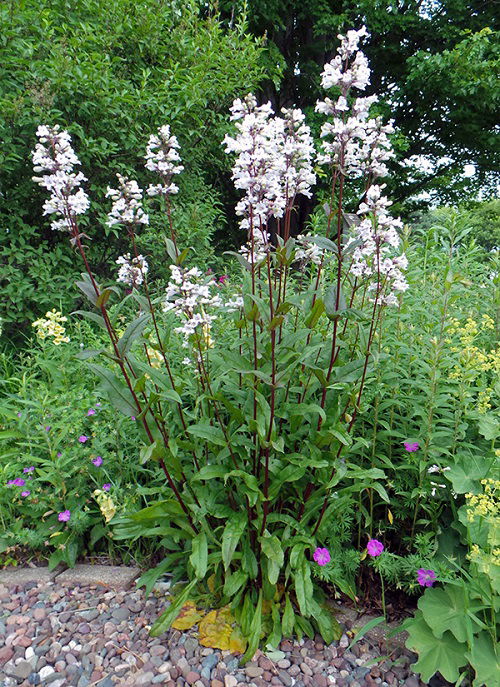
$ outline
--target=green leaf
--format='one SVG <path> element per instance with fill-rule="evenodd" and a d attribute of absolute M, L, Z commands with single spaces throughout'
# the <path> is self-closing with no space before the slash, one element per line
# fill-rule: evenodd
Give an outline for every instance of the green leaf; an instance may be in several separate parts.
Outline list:
<path fill-rule="evenodd" d="M 317 298 L 314 303 L 309 313 L 304 322 L 305 326 L 309 328 L 313 329 L 317 323 L 319 319 L 325 310 L 323 299 Z"/>
<path fill-rule="evenodd" d="M 242 664 L 244 664 L 253 658 L 253 656 L 258 647 L 260 638 L 262 621 L 262 590 L 259 590 L 259 595 L 257 604 L 251 624 L 249 637 L 248 638 L 248 648 L 241 660 Z"/>
<path fill-rule="evenodd" d="M 457 494 L 472 493 L 477 493 L 481 491 L 480 481 L 488 476 L 493 464 L 493 458 L 489 458 L 476 455 L 463 454 L 452 467 L 443 474 L 453 484 L 453 489 Z"/>
<path fill-rule="evenodd" d="M 459 675 L 460 668 L 468 662 L 465 655 L 466 646 L 458 642 L 449 631 L 437 638 L 425 621 L 421 613 L 417 612 L 414 618 L 405 622 L 404 627 L 409 632 L 409 637 L 406 642 L 407 647 L 418 654 L 419 659 L 413 666 L 414 671 L 420 673 L 424 682 L 428 682 L 433 675 L 439 671 L 445 679 L 451 682 L 456 682 Z"/>
<path fill-rule="evenodd" d="M 144 313 L 130 323 L 122 336 L 117 343 L 117 347 L 122 357 L 125 357 L 130 349 L 132 344 L 142 333 L 150 319 L 150 313 Z"/>
<path fill-rule="evenodd" d="M 173 555 L 169 555 L 155 567 L 144 572 L 137 580 L 136 585 L 138 587 L 145 586 L 145 592 L 146 598 L 150 594 L 155 584 L 160 577 L 172 569 L 172 558 L 180 556 L 178 553 Z"/>
<path fill-rule="evenodd" d="M 342 629 L 334 616 L 332 611 L 328 608 L 320 606 L 314 599 L 309 599 L 309 605 L 310 611 L 317 623 L 321 635 L 326 643 L 330 644 L 335 640 L 339 640 L 342 635 Z"/>
<path fill-rule="evenodd" d="M 130 391 L 126 385 L 117 378 L 115 374 L 108 369 L 93 363 L 88 363 L 88 367 L 101 379 L 103 389 L 107 392 L 110 401 L 114 408 L 126 415 L 131 417 L 136 415 L 138 411 Z"/>
<path fill-rule="evenodd" d="M 194 436 L 204 439 L 216 445 L 223 446 L 227 443 L 222 431 L 219 427 L 215 427 L 207 423 L 199 423 L 188 427 L 187 431 Z"/>
<path fill-rule="evenodd" d="M 491 441 L 497 439 L 500 435 L 500 421 L 491 413 L 486 413 L 479 418 L 478 427 L 479 431 L 486 440 Z"/>
<path fill-rule="evenodd" d="M 84 281 L 79 281 L 75 282 L 76 285 L 84 294 L 93 305 L 96 305 L 97 301 L 97 297 L 95 289 L 89 278 L 87 274 L 82 274 Z"/>
<path fill-rule="evenodd" d="M 225 581 L 224 588 L 224 595 L 232 597 L 245 585 L 248 579 L 248 575 L 242 570 L 238 570 L 227 577 Z"/>
<path fill-rule="evenodd" d="M 282 618 L 282 629 L 284 637 L 291 637 L 293 632 L 294 622 L 294 618 L 295 616 L 292 604 L 288 593 L 286 593 L 285 607 Z"/>
<path fill-rule="evenodd" d="M 225 527 L 222 537 L 222 559 L 226 571 L 228 569 L 239 541 L 245 529 L 247 521 L 247 517 L 245 513 L 237 513 L 230 518 Z"/>
<path fill-rule="evenodd" d="M 219 465 L 207 465 L 202 467 L 198 473 L 193 477 L 193 481 L 210 480 L 216 478 L 221 478 L 225 476 L 227 472 L 227 468 L 223 466 Z"/>
<path fill-rule="evenodd" d="M 295 571 L 294 576 L 295 589 L 297 600 L 301 614 L 306 617 L 310 614 L 308 602 L 313 596 L 313 587 L 311 579 L 309 564 L 307 560 L 303 558 L 300 568 Z"/>
<path fill-rule="evenodd" d="M 337 288 L 336 284 L 332 284 L 325 292 L 324 297 L 325 312 L 329 318 L 337 318 L 339 313 L 347 309 L 347 304 L 341 288 L 340 292 L 338 306 L 337 305 Z"/>
<path fill-rule="evenodd" d="M 424 620 L 432 629 L 438 639 L 449 629 L 459 642 L 467 642 L 467 630 L 465 622 L 465 615 L 467 610 L 474 612 L 480 608 L 479 603 L 468 598 L 467 590 L 459 586 L 448 585 L 444 588 L 437 588 L 427 589 L 423 596 L 419 599 L 418 606 L 422 612 Z"/>
<path fill-rule="evenodd" d="M 379 617 L 373 618 L 369 621 L 358 631 L 356 633 L 353 639 L 347 648 L 349 650 L 368 632 L 381 623 L 385 621 L 384 615 Z"/>
<path fill-rule="evenodd" d="M 486 631 L 482 631 L 474 640 L 471 651 L 465 654 L 476 673 L 473 683 L 473 687 L 500 687 L 500 664 L 499 647 L 498 642 L 493 643 L 491 635 Z"/>
<path fill-rule="evenodd" d="M 106 324 L 104 318 L 100 315 L 96 313 L 91 312 L 82 310 L 76 310 L 71 313 L 71 315 L 75 314 L 79 314 L 95 322 L 103 329 L 107 331 Z"/>
<path fill-rule="evenodd" d="M 208 547 L 206 535 L 204 532 L 201 532 L 192 539 L 192 552 L 189 559 L 194 569 L 196 575 L 199 579 L 203 579 L 207 571 Z"/>
<path fill-rule="evenodd" d="M 195 579 L 190 582 L 184 589 L 180 595 L 174 600 L 164 613 L 159 616 L 151 628 L 150 632 L 150 636 L 154 637 L 158 637 L 169 629 L 172 623 L 178 616 L 191 591 L 199 581 Z"/>

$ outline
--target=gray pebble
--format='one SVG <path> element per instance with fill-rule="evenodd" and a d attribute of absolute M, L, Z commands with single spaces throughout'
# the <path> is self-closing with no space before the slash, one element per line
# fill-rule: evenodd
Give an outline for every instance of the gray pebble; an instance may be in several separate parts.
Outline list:
<path fill-rule="evenodd" d="M 210 654 L 204 658 L 201 664 L 202 668 L 206 668 L 210 670 L 212 670 L 218 664 L 219 660 L 219 655 L 217 654 Z"/>
<path fill-rule="evenodd" d="M 38 674 L 39 673 L 33 672 L 28 677 L 28 681 L 30 685 L 36 685 L 40 684 L 40 678 Z"/>
<path fill-rule="evenodd" d="M 81 611 L 77 611 L 77 616 L 78 616 L 89 622 L 90 622 L 96 619 L 100 614 L 98 610 L 96 609 L 91 609 L 93 610 Z"/>
<path fill-rule="evenodd" d="M 291 687 L 292 683 L 293 685 L 293 680 L 291 676 L 285 670 L 281 670 L 278 674 L 278 676 L 283 684 L 287 687 Z M 295 684 L 298 685 L 297 681 Z"/>
<path fill-rule="evenodd" d="M 130 617 L 130 612 L 128 608 L 123 606 L 117 608 L 112 610 L 112 616 L 113 618 L 121 621 L 122 620 L 126 620 Z"/>
<path fill-rule="evenodd" d="M 12 672 L 12 675 L 22 680 L 28 678 L 32 671 L 33 670 L 30 662 L 23 660 L 17 664 Z"/>

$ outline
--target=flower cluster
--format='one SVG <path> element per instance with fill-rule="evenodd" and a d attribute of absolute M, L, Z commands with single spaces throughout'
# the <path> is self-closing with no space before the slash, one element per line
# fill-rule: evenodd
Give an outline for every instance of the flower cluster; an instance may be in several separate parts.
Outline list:
<path fill-rule="evenodd" d="M 249 232 L 249 243 L 240 252 L 252 263 L 258 263 L 265 257 L 270 247 L 268 234 L 266 228 L 271 217 L 282 218 L 287 208 L 291 207 L 297 194 L 311 196 L 310 188 L 316 180 L 312 165 L 314 150 L 309 127 L 304 122 L 304 114 L 298 109 L 282 109 L 283 117 L 275 117 L 270 103 L 258 106 L 255 97 L 250 94 L 244 100 L 236 99 L 231 108 L 231 119 L 236 122 L 237 136 L 226 135 L 224 141 L 226 153 L 237 153 L 232 176 L 236 187 L 246 193 L 236 206 L 236 214 L 241 217 L 240 227 Z"/>
<path fill-rule="evenodd" d="M 151 171 L 156 173 L 163 179 L 163 184 L 154 185 L 150 185 L 147 190 L 148 195 L 153 196 L 160 195 L 167 196 L 178 193 L 178 188 L 176 184 L 172 183 L 173 176 L 182 172 L 184 168 L 182 165 L 178 164 L 181 159 L 178 152 L 179 144 L 176 136 L 170 134 L 170 126 L 165 125 L 157 129 L 157 135 L 152 134 L 149 139 L 146 151 L 146 168 Z"/>
<path fill-rule="evenodd" d="M 320 265 L 324 259 L 325 251 L 308 239 L 309 238 L 305 235 L 300 234 L 295 237 L 295 241 L 298 246 L 295 251 L 295 259 L 300 262 L 307 263 L 311 262 L 317 265 Z"/>
<path fill-rule="evenodd" d="M 388 171 L 385 162 L 395 156 L 388 136 L 395 131 L 390 123 L 383 125 L 381 117 L 369 118 L 370 107 L 379 100 L 374 96 L 356 98 L 350 107 L 347 97 L 353 87 L 363 91 L 369 83 L 370 75 L 367 58 L 358 48 L 359 39 L 366 35 L 365 27 L 358 31 L 349 31 L 346 36 L 339 35 L 340 45 L 338 53 L 332 61 L 325 65 L 322 75 L 322 85 L 324 89 L 337 88 L 340 94 L 335 101 L 328 97 L 316 103 L 316 111 L 331 117 L 333 121 L 324 123 L 321 130 L 321 138 L 333 137 L 333 141 L 323 140 L 322 151 L 318 157 L 318 163 L 332 166 L 346 175 L 355 177 L 364 174 L 370 174 L 371 178 L 387 175 Z"/>
<path fill-rule="evenodd" d="M 393 305 L 399 304 L 396 294 L 407 290 L 408 284 L 403 273 L 408 264 L 407 257 L 403 254 L 395 256 L 389 255 L 400 245 L 400 239 L 397 230 L 403 228 L 400 219 L 395 219 L 388 213 L 387 209 L 391 204 L 387 197 L 382 195 L 385 185 L 371 185 L 366 192 L 364 201 L 359 206 L 358 214 L 362 216 L 360 223 L 354 228 L 353 235 L 348 239 L 347 246 L 354 242 L 355 246 L 352 256 L 351 273 L 358 277 L 367 277 L 374 276 L 376 281 L 369 286 L 370 290 L 376 290 L 376 297 L 378 304 Z"/>
<path fill-rule="evenodd" d="M 164 312 L 172 311 L 178 316 L 185 320 L 183 325 L 174 329 L 175 332 L 183 334 L 184 338 L 183 346 L 187 348 L 189 339 L 199 327 L 208 348 L 211 344 L 210 333 L 212 323 L 217 317 L 207 312 L 207 308 L 220 308 L 224 305 L 219 294 L 212 295 L 211 289 L 217 287 L 217 282 L 212 278 L 206 278 L 199 269 L 195 267 L 187 270 L 171 264 L 171 279 L 167 285 L 166 296 L 163 305 Z"/>
<path fill-rule="evenodd" d="M 72 148 L 70 135 L 65 131 L 61 131 L 58 125 L 51 127 L 42 125 L 38 127 L 36 134 L 39 140 L 32 154 L 35 173 L 47 172 L 42 176 L 32 177 L 36 183 L 50 191 L 51 196 L 44 204 L 44 215 L 53 214 L 60 218 L 51 222 L 52 230 L 66 230 L 72 233 L 73 242 L 79 235 L 76 226 L 76 216 L 86 212 L 90 205 L 88 197 L 84 190 L 79 188 L 82 182 L 88 180 L 81 172 L 73 173 L 74 166 L 81 163 Z"/>
<path fill-rule="evenodd" d="M 475 494 L 469 493 L 465 494 L 466 502 L 467 520 L 472 523 L 476 517 L 487 518 L 496 518 L 500 513 L 500 480 L 496 480 L 489 478 L 481 480 L 483 487 L 483 492 L 479 494 Z"/>
<path fill-rule="evenodd" d="M 488 314 L 483 314 L 479 322 L 469 316 L 462 326 L 459 320 L 453 318 L 446 332 L 450 335 L 457 335 L 460 343 L 450 347 L 451 352 L 459 353 L 461 366 L 457 366 L 450 376 L 455 379 L 464 378 L 471 381 L 484 372 L 493 372 L 497 377 L 500 372 L 500 347 L 486 351 L 484 346 L 479 345 L 482 338 L 489 339 L 489 333 L 495 329 L 494 321 Z M 451 344 L 452 340 L 448 338 L 446 342 Z M 488 403 L 489 399 L 483 399 L 483 402 Z"/>
<path fill-rule="evenodd" d="M 33 322 L 32 326 L 37 328 L 36 334 L 39 339 L 43 340 L 49 337 L 53 337 L 53 342 L 56 346 L 62 343 L 68 343 L 71 339 L 65 335 L 65 328 L 62 323 L 67 322 L 67 317 L 62 316 L 61 312 L 54 310 L 48 311 L 45 319 L 41 318 Z"/>
<path fill-rule="evenodd" d="M 317 111 L 332 118 L 322 125 L 321 135 L 324 140 L 318 159 L 319 164 L 328 164 L 344 176 L 356 177 L 364 175 L 371 181 L 387 174 L 388 170 L 385 163 L 394 156 L 388 136 L 394 131 L 391 124 L 383 125 L 381 118 L 370 118 L 370 108 L 377 100 L 376 96 L 355 98 L 351 106 L 347 98 L 352 87 L 364 90 L 369 82 L 370 73 L 366 57 L 358 48 L 359 39 L 366 34 L 366 28 L 356 31 L 349 31 L 346 36 L 338 35 L 341 42 L 337 56 L 323 69 L 322 84 L 324 88 L 337 88 L 340 94 L 335 102 L 328 97 L 316 104 Z M 390 216 L 387 208 L 392 204 L 382 193 L 384 185 L 374 184 L 367 189 L 358 210 L 360 220 L 348 241 L 346 248 L 354 243 L 351 268 L 352 274 L 357 277 L 376 277 L 376 283 L 370 284 L 369 288 L 376 291 L 376 303 L 382 305 L 399 305 L 397 294 L 409 288 L 402 271 L 408 266 L 405 255 L 391 256 L 400 243 L 398 231 L 403 227 L 401 221 Z"/>
<path fill-rule="evenodd" d="M 117 174 L 119 189 L 114 189 L 108 186 L 106 196 L 111 198 L 113 202 L 112 208 L 108 215 L 108 220 L 106 224 L 111 227 L 117 224 L 124 224 L 133 227 L 139 224 L 147 225 L 149 222 L 149 216 L 143 211 L 142 204 L 143 193 L 136 181 Z"/>
<path fill-rule="evenodd" d="M 103 489 L 103 490 L 98 489 L 94 490 L 93 495 L 97 502 L 106 522 L 108 522 L 112 519 L 116 512 L 116 507 L 111 497 L 105 492 L 109 491 L 110 485 L 103 485 Z M 106 490 L 105 487 L 109 487 Z"/>
<path fill-rule="evenodd" d="M 148 271 L 148 264 L 145 258 L 141 255 L 131 258 L 130 253 L 127 253 L 117 258 L 116 262 L 120 267 L 118 272 L 117 281 L 125 284 L 132 288 L 136 287 L 142 284 Z"/>

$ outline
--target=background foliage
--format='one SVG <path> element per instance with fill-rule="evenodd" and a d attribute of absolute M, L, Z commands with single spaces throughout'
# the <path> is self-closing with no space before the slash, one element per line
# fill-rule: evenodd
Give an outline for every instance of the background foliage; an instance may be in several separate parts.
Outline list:
<path fill-rule="evenodd" d="M 107 185 L 114 185 L 114 174 L 138 170 L 138 181 L 142 186 L 148 176 L 141 160 L 149 134 L 167 121 L 181 142 L 186 170 L 182 180 L 183 202 L 178 208 L 175 221 L 185 239 L 203 249 L 207 261 L 215 250 L 209 239 L 218 228 L 220 239 L 224 238 L 225 219 L 221 209 L 220 175 L 228 168 L 220 144 L 227 129 L 227 110 L 234 97 L 256 89 L 263 78 L 278 78 L 278 67 L 265 58 L 266 50 L 262 41 L 247 35 L 245 25 L 236 17 L 230 28 L 223 27 L 215 14 L 200 18 L 196 2 L 168 2 L 149 0 L 139 5 L 132 0 L 21 0 L 11 0 L 0 5 L 0 98 L 2 147 L 0 151 L 0 286 L 7 297 L 0 306 L 0 316 L 7 322 L 25 323 L 59 300 L 67 310 L 75 297 L 64 288 L 60 273 L 77 275 L 70 249 L 39 215 L 43 195 L 33 188 L 29 151 L 33 148 L 34 133 L 40 122 L 58 123 L 70 131 L 79 150 L 92 196 L 103 200 Z M 102 229 L 94 234 L 90 255 L 99 272 L 107 268 L 121 248 L 118 232 L 103 225 L 104 211 L 93 205 L 87 223 Z M 152 224 L 143 240 L 149 254 L 160 255 L 163 248 L 161 224 Z"/>

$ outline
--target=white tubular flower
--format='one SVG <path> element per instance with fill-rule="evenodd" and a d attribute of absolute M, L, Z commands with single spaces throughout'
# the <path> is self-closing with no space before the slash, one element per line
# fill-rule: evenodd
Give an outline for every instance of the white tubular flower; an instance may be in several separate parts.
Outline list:
<path fill-rule="evenodd" d="M 321 138 L 333 137 L 333 140 L 324 140 L 317 158 L 319 164 L 326 164 L 332 166 L 346 176 L 355 177 L 368 174 L 373 178 L 388 175 L 388 169 L 385 163 L 394 156 L 388 135 L 394 132 L 392 125 L 383 125 L 380 118 L 369 118 L 370 107 L 379 100 L 374 96 L 356 98 L 350 108 L 347 97 L 352 88 L 364 90 L 369 82 L 370 72 L 366 57 L 358 48 L 359 39 L 367 33 L 364 28 L 359 31 L 349 31 L 345 37 L 340 35 L 341 44 L 335 58 L 325 66 L 322 78 L 323 88 L 337 87 L 340 91 L 340 95 L 335 102 L 329 98 L 317 102 L 315 110 L 332 118 L 332 122 L 326 122 L 321 128 Z"/>
<path fill-rule="evenodd" d="M 132 258 L 128 252 L 122 256 L 118 257 L 115 263 L 121 266 L 118 272 L 117 281 L 125 284 L 132 288 L 136 287 L 142 284 L 148 271 L 148 264 L 146 260 L 142 255 Z"/>
<path fill-rule="evenodd" d="M 108 214 L 108 220 L 106 224 L 111 227 L 117 224 L 134 225 L 142 224 L 147 225 L 149 221 L 148 215 L 143 212 L 142 205 L 142 201 L 143 193 L 135 180 L 131 180 L 119 174 L 116 174 L 120 186 L 117 190 L 107 187 L 106 197 L 110 197 L 113 201 L 112 209 Z"/>
<path fill-rule="evenodd" d="M 352 257 L 351 273 L 358 278 L 367 278 L 376 276 L 377 281 L 369 285 L 369 291 L 377 290 L 376 299 L 379 305 L 399 305 L 397 294 L 408 290 L 408 285 L 403 272 L 408 266 L 408 261 L 405 255 L 391 255 L 400 246 L 399 230 L 403 227 L 400 219 L 395 219 L 388 214 L 388 207 L 392 204 L 382 193 L 385 185 L 373 185 L 369 187 L 365 195 L 365 200 L 360 205 L 358 213 L 363 216 L 347 245 L 356 242 Z"/>
<path fill-rule="evenodd" d="M 305 117 L 300 109 L 289 109 L 283 108 L 282 112 L 284 116 L 284 135 L 280 146 L 285 162 L 283 177 L 284 194 L 286 203 L 293 202 L 294 198 L 298 193 L 310 198 L 312 194 L 310 189 L 316 182 L 316 176 L 313 170 L 314 147 L 310 129 L 304 122 Z"/>
<path fill-rule="evenodd" d="M 308 237 L 303 235 L 297 235 L 295 238 L 296 243 L 300 246 L 295 250 L 295 259 L 304 263 L 311 262 L 317 265 L 320 265 L 324 256 L 324 250 L 312 242 L 308 241 Z"/>
<path fill-rule="evenodd" d="M 188 347 L 190 338 L 197 330 L 201 333 L 203 346 L 207 348 L 212 347 L 213 343 L 210 337 L 211 325 L 217 316 L 207 312 L 211 308 L 220 308 L 224 306 L 219 294 L 212 295 L 211 288 L 217 289 L 217 284 L 214 278 L 207 280 L 199 269 L 195 267 L 188 270 L 183 269 L 176 265 L 170 265 L 172 275 L 166 289 L 166 297 L 162 307 L 164 312 L 173 312 L 184 321 L 182 326 L 174 328 L 174 332 L 183 334 L 184 338 L 183 347 Z"/>
<path fill-rule="evenodd" d="M 256 243 L 258 231 L 264 231 L 271 216 L 282 218 L 286 205 L 282 181 L 286 166 L 285 158 L 280 152 L 280 145 L 284 141 L 285 129 L 285 121 L 279 118 L 271 119 L 272 109 L 269 103 L 259 107 L 254 96 L 249 94 L 244 101 L 235 100 L 231 109 L 231 119 L 236 122 L 237 133 L 235 137 L 227 135 L 223 141 L 226 153 L 237 153 L 232 176 L 236 188 L 245 191 L 245 197 L 236 205 L 236 215 L 243 217 L 239 225 L 243 230 L 253 231 Z"/>
<path fill-rule="evenodd" d="M 71 145 L 71 138 L 67 131 L 61 131 L 58 125 L 51 127 L 43 125 L 38 127 L 36 134 L 40 141 L 32 152 L 32 157 L 35 173 L 47 172 L 42 176 L 34 176 L 32 180 L 50 192 L 51 196 L 44 204 L 44 215 L 53 214 L 60 217 L 51 222 L 52 229 L 76 233 L 76 217 L 86 212 L 90 205 L 88 197 L 84 190 L 79 187 L 82 182 L 87 180 L 82 172 L 74 173 L 73 166 L 81 164 Z"/>
<path fill-rule="evenodd" d="M 169 125 L 165 125 L 157 129 L 157 135 L 152 134 L 149 139 L 145 157 L 146 161 L 145 165 L 147 169 L 158 174 L 163 179 L 163 184 L 150 185 L 147 190 L 148 196 L 155 196 L 159 195 L 168 196 L 178 193 L 178 186 L 172 182 L 173 176 L 182 172 L 184 168 L 180 163 L 181 159 L 178 150 L 180 147 L 176 136 L 171 134 Z"/>

